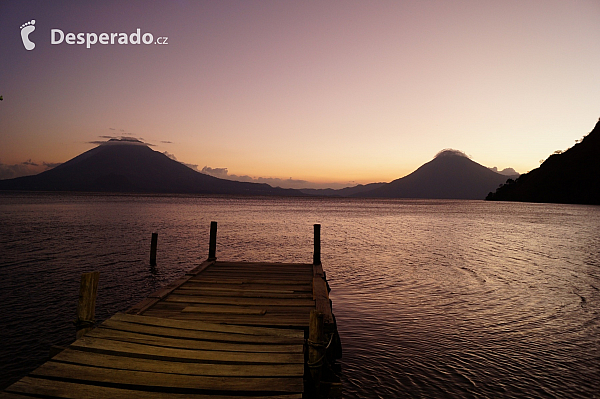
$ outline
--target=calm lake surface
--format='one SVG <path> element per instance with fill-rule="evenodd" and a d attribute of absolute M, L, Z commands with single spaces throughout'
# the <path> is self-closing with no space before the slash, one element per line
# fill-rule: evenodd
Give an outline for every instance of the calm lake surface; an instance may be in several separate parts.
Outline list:
<path fill-rule="evenodd" d="M 342 374 L 345 398 L 449 397 L 464 398 L 528 397 L 590 398 L 600 396 L 600 207 L 588 206 L 471 201 L 284 198 L 120 196 L 3 193 L 0 199 L 0 386 L 5 386 L 45 361 L 50 345 L 67 345 L 75 339 L 73 327 L 81 272 L 101 271 L 96 315 L 99 321 L 129 307 L 198 264 L 208 255 L 208 233 L 211 219 L 219 222 L 217 256 L 222 260 L 312 262 L 312 224 L 322 223 L 322 259 L 332 291 L 331 296 L 343 347 Z M 159 232 L 158 265 L 152 269 L 148 262 L 151 232 Z"/>

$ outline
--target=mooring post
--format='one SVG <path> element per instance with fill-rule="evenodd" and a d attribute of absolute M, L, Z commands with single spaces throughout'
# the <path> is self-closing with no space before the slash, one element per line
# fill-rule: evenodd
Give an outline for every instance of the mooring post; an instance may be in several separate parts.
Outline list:
<path fill-rule="evenodd" d="M 216 244 L 217 226 L 217 222 L 215 221 L 211 221 L 210 231 L 209 250 L 209 254 L 208 259 L 209 261 L 216 260 Z"/>
<path fill-rule="evenodd" d="M 157 245 L 158 233 L 152 233 L 151 243 L 150 260 L 150 265 L 155 266 L 156 266 L 156 261 Z"/>
<path fill-rule="evenodd" d="M 319 392 L 320 383 L 322 371 L 322 367 L 324 363 L 326 348 L 324 342 L 324 329 L 323 314 L 313 309 L 310 314 L 308 350 L 308 364 L 315 388 L 316 392 Z"/>
<path fill-rule="evenodd" d="M 320 231 L 321 225 L 319 224 L 314 224 L 314 245 L 313 264 L 316 265 L 321 264 L 321 250 L 320 235 Z"/>
<path fill-rule="evenodd" d="M 99 277 L 99 272 L 91 272 L 82 274 L 81 278 L 79 298 L 77 309 L 77 317 L 75 322 L 77 331 L 77 339 L 78 339 L 93 328 L 95 313 L 95 307 Z"/>

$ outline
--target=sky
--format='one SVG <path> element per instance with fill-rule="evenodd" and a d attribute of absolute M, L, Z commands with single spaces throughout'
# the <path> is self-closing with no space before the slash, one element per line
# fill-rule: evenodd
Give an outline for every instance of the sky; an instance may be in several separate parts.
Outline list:
<path fill-rule="evenodd" d="M 0 179 L 37 172 L 66 161 L 112 137 L 137 138 L 187 165 L 218 175 L 273 182 L 280 186 L 335 187 L 394 180 L 409 174 L 445 148 L 460 149 L 481 165 L 502 169 L 511 167 L 522 174 L 536 167 L 554 151 L 568 149 L 592 129 L 600 115 L 600 4 L 599 0 L 534 0 L 306 1 L 58 1 L 0 0 L 0 149 Z M 94 43 L 105 32 L 108 44 Z M 27 51 L 23 37 L 36 46 Z M 73 33 L 74 44 L 67 44 L 68 33 Z M 77 45 L 77 33 L 85 40 Z M 117 43 L 125 36 L 128 44 Z"/>

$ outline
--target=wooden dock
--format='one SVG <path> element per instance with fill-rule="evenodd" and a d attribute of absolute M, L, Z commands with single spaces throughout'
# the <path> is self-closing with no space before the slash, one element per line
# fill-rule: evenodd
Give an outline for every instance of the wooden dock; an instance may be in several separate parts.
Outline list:
<path fill-rule="evenodd" d="M 328 294 L 329 290 L 320 261 L 320 226 L 315 225 L 315 250 L 313 263 L 264 263 L 222 262 L 216 260 L 216 223 L 212 224 L 208 259 L 181 278 L 156 292 L 124 313 L 118 313 L 91 330 L 27 376 L 7 388 L 0 398 L 42 397 L 47 398 L 254 398 L 296 398 L 341 397 L 341 386 L 335 372 L 335 359 L 341 357 L 341 346 Z M 153 236 L 154 252 L 157 245 Z"/>

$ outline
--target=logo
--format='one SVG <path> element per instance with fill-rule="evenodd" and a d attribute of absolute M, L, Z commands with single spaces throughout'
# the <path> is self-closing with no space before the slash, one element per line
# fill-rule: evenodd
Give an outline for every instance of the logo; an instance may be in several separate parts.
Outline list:
<path fill-rule="evenodd" d="M 26 50 L 33 50 L 35 47 L 35 43 L 34 43 L 29 39 L 29 35 L 35 30 L 35 20 L 30 20 L 32 21 L 27 22 L 20 27 L 21 31 L 21 36 L 23 44 Z"/>
<path fill-rule="evenodd" d="M 59 45 L 64 42 L 68 45 L 84 45 L 88 49 L 95 44 L 106 45 L 112 45 L 143 44 L 147 45 L 151 44 L 168 45 L 168 37 L 162 36 L 155 39 L 153 34 L 148 32 L 142 34 L 140 27 L 136 31 L 130 34 L 123 32 L 104 32 L 100 33 L 90 32 L 78 32 L 80 33 L 69 32 L 65 34 L 61 29 L 51 29 L 51 45 Z"/>
<path fill-rule="evenodd" d="M 141 28 L 137 28 L 134 32 L 129 33 L 121 32 L 103 32 L 99 33 L 91 32 L 68 32 L 66 33 L 60 29 L 50 29 L 50 45 L 59 45 L 63 43 L 69 45 L 84 45 L 88 49 L 97 44 L 102 45 L 139 45 L 141 44 L 148 45 L 152 44 L 157 45 L 168 45 L 168 36 L 156 36 L 149 32 L 142 32 Z M 21 25 L 21 36 L 23 44 L 26 50 L 33 50 L 36 44 L 30 40 L 29 35 L 36 29 L 35 25 L 36 21 L 32 20 Z"/>

